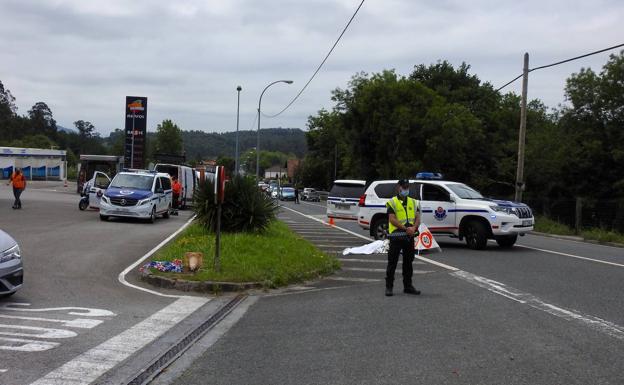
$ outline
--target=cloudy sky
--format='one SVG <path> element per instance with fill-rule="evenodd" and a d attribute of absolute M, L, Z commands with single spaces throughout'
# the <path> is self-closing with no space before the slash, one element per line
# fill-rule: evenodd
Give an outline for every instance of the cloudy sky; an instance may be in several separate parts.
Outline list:
<path fill-rule="evenodd" d="M 59 125 L 70 127 L 77 119 L 90 120 L 103 135 L 123 124 L 125 95 L 148 96 L 148 130 L 153 130 L 158 122 L 170 118 L 185 130 L 232 131 L 236 129 L 236 86 L 242 86 L 240 129 L 251 129 L 260 93 L 269 82 L 290 78 L 295 84 L 276 84 L 264 95 L 262 111 L 268 114 L 280 111 L 305 83 L 333 43 L 361 0 L 37 0 L 0 0 L 0 79 L 17 99 L 18 113 L 24 114 L 36 101 L 45 101 L 51 108 Z M 305 127 L 307 117 L 322 108 L 331 109 L 330 91 L 337 87 L 345 87 L 351 76 L 358 71 L 375 72 L 392 68 L 407 75 L 416 64 L 428 64 L 445 59 L 457 65 L 465 60 L 482 80 L 499 86 L 521 73 L 523 52 L 531 53 L 531 68 L 624 42 L 624 2 L 620 0 L 461 1 L 455 0 L 366 0 L 358 15 L 323 69 L 298 101 L 285 113 L 273 119 L 262 118 L 262 127 Z M 539 98 L 553 108 L 564 101 L 563 89 L 567 76 L 585 66 L 599 70 L 609 57 L 607 53 L 533 73 L 529 82 L 529 98 Z M 520 81 L 508 88 L 519 93 Z"/>

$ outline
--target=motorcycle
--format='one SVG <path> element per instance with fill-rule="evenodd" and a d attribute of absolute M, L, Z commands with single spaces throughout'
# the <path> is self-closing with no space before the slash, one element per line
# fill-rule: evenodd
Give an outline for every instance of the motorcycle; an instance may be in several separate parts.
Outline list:
<path fill-rule="evenodd" d="M 79 209 L 82 211 L 86 210 L 89 206 L 89 192 L 85 193 L 84 190 L 83 191 L 81 194 L 81 198 L 78 205 Z"/>

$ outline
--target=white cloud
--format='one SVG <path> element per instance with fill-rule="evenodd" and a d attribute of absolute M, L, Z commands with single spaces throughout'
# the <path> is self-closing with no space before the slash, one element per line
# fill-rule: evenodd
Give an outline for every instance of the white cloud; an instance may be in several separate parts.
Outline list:
<path fill-rule="evenodd" d="M 65 126 L 78 119 L 91 120 L 102 133 L 122 125 L 125 95 L 146 95 L 149 99 L 148 123 L 151 130 L 164 118 L 171 118 L 185 129 L 227 131 L 235 129 L 236 86 L 241 84 L 241 128 L 251 127 L 260 91 L 271 81 L 284 78 L 295 80 L 294 85 L 279 84 L 269 90 L 263 100 L 263 112 L 276 113 L 298 92 L 326 53 L 360 1 L 356 0 L 262 0 L 191 0 L 181 1 L 149 0 L 95 2 L 80 0 L 3 0 L 0 4 L 0 53 L 0 80 L 15 94 L 21 114 L 40 99 L 50 105 L 58 122 Z M 357 17 L 323 70 L 296 104 L 277 119 L 263 119 L 263 126 L 304 127 L 307 117 L 322 107 L 331 108 L 330 91 L 337 87 L 344 87 L 354 73 L 361 71 L 376 72 L 389 67 L 407 75 L 416 64 L 427 64 L 446 59 L 455 64 L 465 61 L 482 80 L 501 85 L 521 72 L 523 52 L 530 52 L 532 66 L 545 64 L 622 42 L 624 6 L 620 1 L 472 1 L 367 0 Z M 529 96 L 540 98 L 553 107 L 562 102 L 565 79 L 582 66 L 598 69 L 607 59 L 607 53 L 531 74 Z M 508 89 L 518 91 L 518 83 Z"/>

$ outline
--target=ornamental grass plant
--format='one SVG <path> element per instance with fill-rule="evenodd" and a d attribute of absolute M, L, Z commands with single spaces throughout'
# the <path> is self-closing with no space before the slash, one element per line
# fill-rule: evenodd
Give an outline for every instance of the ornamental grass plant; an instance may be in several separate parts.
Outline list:
<path fill-rule="evenodd" d="M 225 184 L 225 196 L 222 208 L 221 229 L 225 232 L 262 232 L 266 231 L 270 223 L 276 218 L 277 206 L 270 198 L 258 188 L 253 178 L 241 176 L 236 176 Z M 207 179 L 202 183 L 200 183 L 194 195 L 194 209 L 199 224 L 210 231 L 214 231 L 216 226 L 217 212 L 217 207 L 215 203 L 214 182 Z"/>

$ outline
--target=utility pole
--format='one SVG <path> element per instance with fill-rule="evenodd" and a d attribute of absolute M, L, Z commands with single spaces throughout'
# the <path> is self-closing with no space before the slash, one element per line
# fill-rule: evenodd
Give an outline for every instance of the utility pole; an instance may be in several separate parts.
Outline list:
<path fill-rule="evenodd" d="M 237 104 L 237 110 L 236 129 L 236 133 L 235 156 L 235 166 L 234 175 L 238 175 L 239 173 L 239 122 L 240 100 L 240 92 L 243 88 L 239 85 L 236 90 L 237 90 L 238 99 Z"/>
<path fill-rule="evenodd" d="M 518 155 L 517 170 L 515 190 L 515 201 L 520 202 L 522 201 L 522 195 L 525 187 L 524 180 L 524 163 L 525 147 L 527 103 L 528 78 L 529 68 L 529 54 L 525 52 L 524 58 L 522 89 L 521 110 L 519 135 L 518 150 Z"/>
<path fill-rule="evenodd" d="M 335 157 L 334 166 L 334 180 L 338 179 L 337 178 L 337 144 L 335 144 L 334 159 Z"/>

